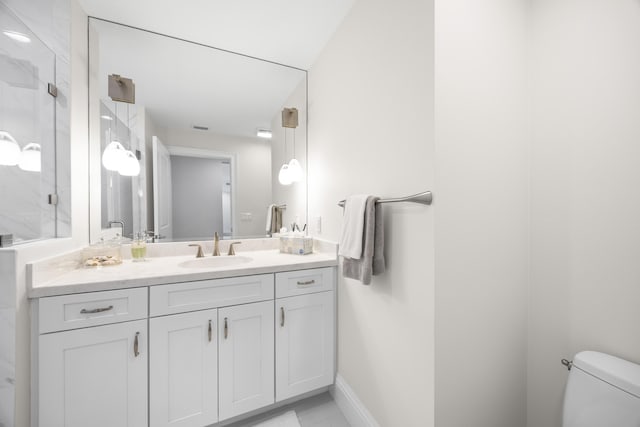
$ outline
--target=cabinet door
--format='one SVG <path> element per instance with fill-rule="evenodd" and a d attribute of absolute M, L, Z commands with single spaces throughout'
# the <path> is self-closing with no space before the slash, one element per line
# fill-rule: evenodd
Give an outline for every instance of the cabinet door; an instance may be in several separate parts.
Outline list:
<path fill-rule="evenodd" d="M 273 318 L 273 301 L 268 301 L 218 309 L 219 333 L 219 421 L 274 403 L 274 341 Z"/>
<path fill-rule="evenodd" d="M 280 401 L 333 383 L 334 375 L 334 292 L 323 292 L 321 293 L 284 298 L 276 300 L 276 323 L 275 327 L 276 345 L 276 401 Z"/>
<path fill-rule="evenodd" d="M 187 427 L 198 427 L 216 423 L 218 417 L 217 366 L 217 310 L 213 309 L 150 319 L 150 421 L 150 425 L 154 427 L 174 426 Z"/>
<path fill-rule="evenodd" d="M 116 426 L 147 427 L 147 320 L 135 321 L 48 334 L 39 336 L 39 427 L 87 427 L 111 427 Z"/>

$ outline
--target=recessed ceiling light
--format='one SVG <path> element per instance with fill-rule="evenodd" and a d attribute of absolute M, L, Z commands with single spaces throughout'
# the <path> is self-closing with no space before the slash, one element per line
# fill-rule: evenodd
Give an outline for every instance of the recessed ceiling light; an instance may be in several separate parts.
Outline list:
<path fill-rule="evenodd" d="M 31 39 L 26 35 L 22 33 L 14 31 L 8 30 L 4 30 L 3 34 L 15 41 L 23 43 L 30 43 Z"/>
<path fill-rule="evenodd" d="M 113 119 L 113 118 L 107 115 L 102 115 L 101 118 L 105 120 L 112 121 Z"/>
<path fill-rule="evenodd" d="M 257 132 L 257 137 L 268 139 L 271 139 L 272 137 L 272 132 L 269 130 L 262 129 L 258 129 Z"/>

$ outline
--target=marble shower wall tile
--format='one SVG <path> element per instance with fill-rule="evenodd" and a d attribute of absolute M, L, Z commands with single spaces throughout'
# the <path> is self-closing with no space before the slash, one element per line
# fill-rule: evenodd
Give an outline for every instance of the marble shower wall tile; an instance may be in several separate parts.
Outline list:
<path fill-rule="evenodd" d="M 16 305 L 16 254 L 13 249 L 0 250 L 0 426 L 14 426 L 15 379 L 15 339 Z"/>
<path fill-rule="evenodd" d="M 8 426 L 12 426 L 13 408 L 13 395 L 15 387 L 15 332 L 16 310 L 4 308 L 0 310 L 0 426 L 3 423 Z"/>
<path fill-rule="evenodd" d="M 14 250 L 10 249 L 0 249 L 0 309 L 16 309 L 16 255 Z"/>

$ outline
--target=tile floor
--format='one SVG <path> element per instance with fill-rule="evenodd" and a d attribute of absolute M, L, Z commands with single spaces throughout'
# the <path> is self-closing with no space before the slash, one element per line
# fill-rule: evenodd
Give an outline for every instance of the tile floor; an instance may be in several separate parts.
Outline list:
<path fill-rule="evenodd" d="M 258 423 L 262 422 L 291 410 L 295 410 L 299 420 L 301 427 L 351 427 L 337 406 L 328 392 L 327 392 L 290 404 L 233 424 L 227 427 L 250 427 Z"/>

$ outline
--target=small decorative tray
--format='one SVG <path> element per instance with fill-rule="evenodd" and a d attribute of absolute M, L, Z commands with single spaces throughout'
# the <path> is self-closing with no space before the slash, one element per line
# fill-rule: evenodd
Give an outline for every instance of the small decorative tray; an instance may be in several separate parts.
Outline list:
<path fill-rule="evenodd" d="M 109 266 L 118 265 L 122 263 L 122 261 L 119 257 L 110 255 L 103 255 L 99 256 L 94 256 L 85 260 L 83 265 L 86 267 L 92 267 Z"/>

